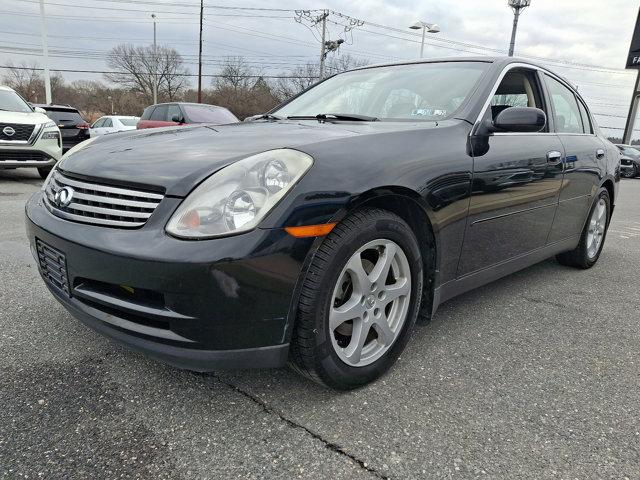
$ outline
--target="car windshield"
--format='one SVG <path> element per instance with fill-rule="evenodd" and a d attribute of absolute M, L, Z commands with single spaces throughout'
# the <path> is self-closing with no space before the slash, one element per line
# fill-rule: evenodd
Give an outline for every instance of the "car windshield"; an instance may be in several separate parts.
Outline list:
<path fill-rule="evenodd" d="M 220 124 L 237 123 L 238 120 L 231 112 L 224 108 L 216 107 L 205 105 L 184 105 L 183 107 L 190 121 L 194 123 L 211 123 Z"/>
<path fill-rule="evenodd" d="M 119 121 L 121 122 L 123 126 L 135 127 L 138 123 L 138 119 L 137 118 L 125 117 L 118 117 Z"/>
<path fill-rule="evenodd" d="M 10 90 L 0 90 L 0 110 L 7 111 L 25 113 L 32 113 L 33 111 L 29 105 L 15 92 Z"/>
<path fill-rule="evenodd" d="M 434 121 L 450 118 L 465 101 L 489 64 L 482 62 L 439 62 L 371 68 L 353 71 L 334 76 L 312 88 L 273 113 L 281 117 L 315 116 L 321 114 L 340 114 L 375 118 L 381 120 L 417 121 L 422 120 Z"/>
<path fill-rule="evenodd" d="M 625 154 L 630 155 L 636 157 L 640 157 L 640 150 L 630 147 L 624 147 L 624 149 L 623 150 Z"/>

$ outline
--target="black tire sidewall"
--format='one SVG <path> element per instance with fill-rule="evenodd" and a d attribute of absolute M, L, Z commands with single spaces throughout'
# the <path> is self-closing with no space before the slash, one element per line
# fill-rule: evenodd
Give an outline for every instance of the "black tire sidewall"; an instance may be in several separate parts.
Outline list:
<path fill-rule="evenodd" d="M 604 247 L 609 225 L 611 214 L 611 201 L 608 192 L 605 188 L 601 188 L 598 193 L 590 209 L 584 229 L 582 241 L 584 260 L 589 267 L 593 266 L 598 260 Z M 590 258 L 588 254 L 587 243 L 587 239 L 589 224 L 594 211 L 601 197 L 605 200 L 606 207 L 607 223 L 599 249 L 594 258 Z"/>
<path fill-rule="evenodd" d="M 324 272 L 318 291 L 315 321 L 317 332 L 315 336 L 315 370 L 322 380 L 331 387 L 343 389 L 354 388 L 370 382 L 384 373 L 395 361 L 406 345 L 417 317 L 423 288 L 423 271 L 420 249 L 411 229 L 393 215 L 378 217 L 375 222 L 369 222 L 355 232 L 351 232 L 337 244 L 332 261 Z M 371 364 L 363 367 L 352 367 L 343 362 L 336 353 L 333 347 L 328 326 L 328 313 L 331 305 L 335 284 L 346 263 L 357 250 L 367 243 L 376 239 L 387 239 L 393 241 L 403 249 L 410 266 L 412 283 L 410 304 L 402 330 L 389 350 L 380 358 Z"/>

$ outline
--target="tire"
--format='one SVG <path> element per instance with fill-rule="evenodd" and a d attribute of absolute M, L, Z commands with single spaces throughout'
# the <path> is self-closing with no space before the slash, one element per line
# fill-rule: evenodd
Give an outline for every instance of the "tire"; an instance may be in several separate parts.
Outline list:
<path fill-rule="evenodd" d="M 290 367 L 314 381 L 337 390 L 348 390 L 360 387 L 380 377 L 392 366 L 406 345 L 419 312 L 423 288 L 423 264 L 419 245 L 410 227 L 398 216 L 382 209 L 363 209 L 350 215 L 337 225 L 322 242 L 309 265 L 301 288 L 290 353 Z M 347 321 L 339 319 L 338 315 L 349 316 L 340 310 L 359 311 L 359 316 Z M 364 344 L 358 354 L 355 340 L 359 331 Z M 389 274 L 381 273 L 378 282 L 370 283 L 387 263 Z M 358 262 L 362 268 L 359 275 L 353 273 Z"/>
<path fill-rule="evenodd" d="M 46 179 L 52 169 L 52 167 L 39 167 L 41 168 L 37 168 L 39 174 L 42 179 Z"/>
<path fill-rule="evenodd" d="M 635 178 L 637 175 L 637 169 L 635 165 L 633 165 L 632 169 L 621 169 L 621 176 L 625 178 Z"/>
<path fill-rule="evenodd" d="M 611 202 L 608 191 L 605 188 L 601 188 L 594 200 L 581 235 L 579 244 L 574 250 L 557 255 L 557 261 L 563 265 L 584 269 L 591 268 L 598 260 L 605 242 L 611 214 Z M 590 241 L 594 237 L 590 237 L 594 232 L 594 219 L 596 219 L 596 226 L 597 234 L 600 238 L 598 245 L 594 249 Z M 604 215 L 599 223 L 597 220 L 600 216 L 597 212 L 602 204 L 604 207 Z"/>

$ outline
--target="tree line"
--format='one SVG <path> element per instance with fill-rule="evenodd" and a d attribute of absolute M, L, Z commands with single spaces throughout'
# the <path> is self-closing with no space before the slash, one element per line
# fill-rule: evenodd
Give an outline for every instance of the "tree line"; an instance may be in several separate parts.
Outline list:
<path fill-rule="evenodd" d="M 146 106 L 152 104 L 154 76 L 157 80 L 158 102 L 177 101 L 196 102 L 197 92 L 192 85 L 193 76 L 176 50 L 168 46 L 158 46 L 154 52 L 153 47 L 122 44 L 113 48 L 107 56 L 107 65 L 111 73 L 104 73 L 104 80 L 79 80 L 67 82 L 61 74 L 55 72 L 51 78 L 52 97 L 55 104 L 71 105 L 79 110 L 89 122 L 103 115 L 112 114 L 140 116 Z M 253 66 L 241 56 L 227 57 L 222 63 L 220 70 L 203 91 L 203 102 L 228 108 L 237 116 L 242 119 L 252 115 L 266 112 L 280 103 L 304 90 L 318 81 L 319 67 L 318 63 L 309 63 L 285 70 L 275 76 L 265 75 L 261 69 Z M 37 64 L 23 64 L 17 65 L 10 64 L 0 79 L 1 83 L 14 89 L 28 101 L 34 103 L 45 103 L 43 75 Z M 368 62 L 344 54 L 327 60 L 326 73 L 331 74 L 366 65 Z"/>

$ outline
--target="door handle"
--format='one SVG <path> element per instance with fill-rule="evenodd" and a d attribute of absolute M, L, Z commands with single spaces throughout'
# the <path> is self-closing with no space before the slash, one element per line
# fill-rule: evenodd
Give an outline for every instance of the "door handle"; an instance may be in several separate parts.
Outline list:
<path fill-rule="evenodd" d="M 547 153 L 547 157 L 548 163 L 556 164 L 561 162 L 562 157 L 562 153 L 558 151 L 551 151 Z"/>
<path fill-rule="evenodd" d="M 598 149 L 596 152 L 596 158 L 603 158 L 605 155 L 605 151 L 602 149 Z"/>

